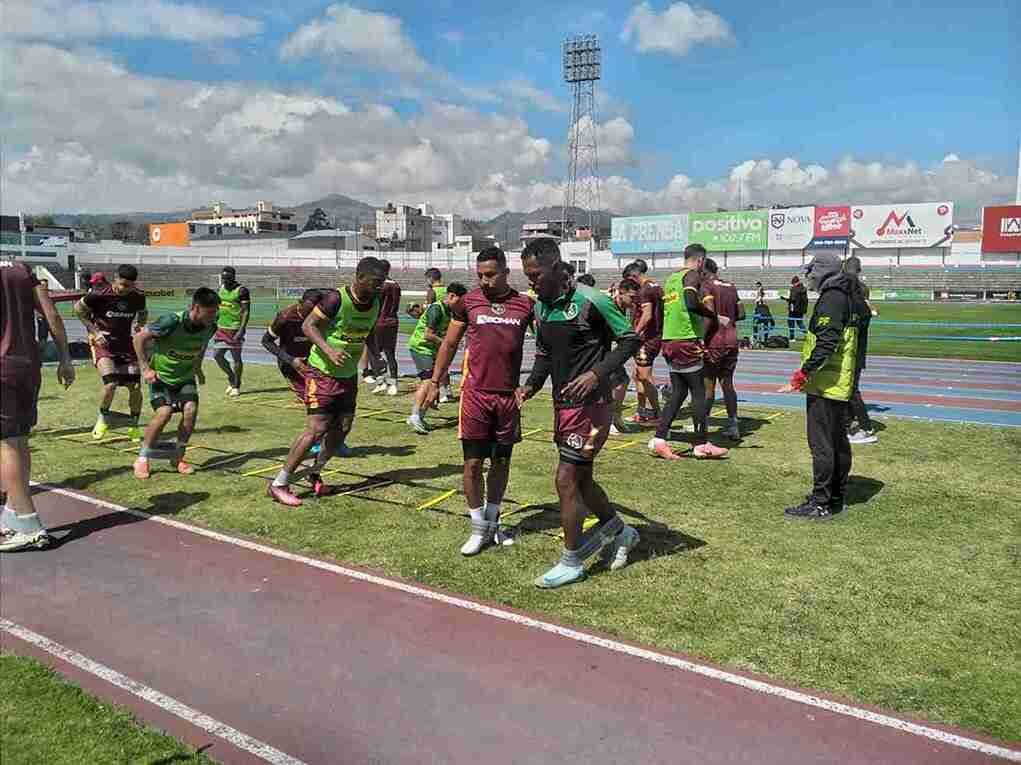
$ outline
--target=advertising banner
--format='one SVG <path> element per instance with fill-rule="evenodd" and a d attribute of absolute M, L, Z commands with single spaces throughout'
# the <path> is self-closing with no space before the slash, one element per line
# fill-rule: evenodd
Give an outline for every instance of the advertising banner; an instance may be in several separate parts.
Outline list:
<path fill-rule="evenodd" d="M 178 296 L 178 294 L 184 292 L 173 288 L 156 288 L 154 289 L 144 289 L 143 291 L 146 298 L 174 298 Z"/>
<path fill-rule="evenodd" d="M 682 253 L 688 242 L 688 214 L 672 214 L 634 217 L 616 217 L 611 219 L 611 250 L 616 255 L 655 253 Z"/>
<path fill-rule="evenodd" d="M 985 290 L 961 289 L 939 289 L 933 291 L 933 300 L 942 302 L 953 301 L 974 301 L 983 300 L 985 296 Z"/>
<path fill-rule="evenodd" d="M 1008 289 L 1004 290 L 987 290 L 985 296 L 987 300 L 1006 301 L 1017 301 L 1021 300 L 1021 289 Z"/>
<path fill-rule="evenodd" d="M 815 219 L 815 208 L 811 206 L 779 209 L 771 209 L 768 216 L 769 224 L 767 240 L 769 250 L 801 250 L 807 248 L 814 237 Z"/>
<path fill-rule="evenodd" d="M 924 248 L 950 246 L 953 234 L 953 204 L 949 202 L 892 205 L 853 206 L 851 213 L 851 242 L 855 248 Z"/>
<path fill-rule="evenodd" d="M 847 246 L 850 233 L 851 210 L 849 206 L 816 206 L 815 210 L 813 238 L 809 246 L 813 248 L 843 248 Z"/>
<path fill-rule="evenodd" d="M 709 252 L 744 251 L 751 250 L 767 250 L 769 245 L 767 229 L 768 210 L 761 210 L 725 212 L 719 213 L 694 213 L 690 214 L 689 242 L 702 244 Z"/>
<path fill-rule="evenodd" d="M 982 247 L 983 252 L 1021 252 L 1021 205 L 1007 205 L 1003 206 L 986 207 L 983 211 Z"/>
<path fill-rule="evenodd" d="M 899 289 L 893 290 L 889 289 L 885 290 L 884 299 L 888 301 L 928 301 L 932 299 L 932 294 L 928 291 L 916 289 Z"/>

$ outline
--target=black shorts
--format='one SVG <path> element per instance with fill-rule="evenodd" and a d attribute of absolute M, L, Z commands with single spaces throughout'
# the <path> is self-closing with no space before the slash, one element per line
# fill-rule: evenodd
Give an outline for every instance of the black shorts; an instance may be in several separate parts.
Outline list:
<path fill-rule="evenodd" d="M 186 381 L 177 385 L 170 385 L 158 379 L 150 385 L 150 403 L 154 411 L 169 405 L 174 412 L 182 412 L 185 404 L 189 402 L 198 402 L 199 398 L 197 386 L 194 379 Z"/>

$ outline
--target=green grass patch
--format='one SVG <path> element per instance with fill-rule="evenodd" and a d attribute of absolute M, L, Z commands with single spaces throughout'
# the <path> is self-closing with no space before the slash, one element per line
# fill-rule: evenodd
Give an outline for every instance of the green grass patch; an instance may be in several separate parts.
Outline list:
<path fill-rule="evenodd" d="M 903 712 L 1021 741 L 1021 475 L 1016 468 L 1021 439 L 1019 430 L 887 420 L 878 445 L 856 448 L 850 511 L 826 525 L 786 520 L 781 509 L 804 496 L 811 477 L 802 414 L 749 408 L 742 411 L 746 439 L 725 462 L 658 461 L 643 448 L 649 432 L 613 439 L 598 461 L 597 476 L 622 513 L 643 535 L 634 563 L 618 573 L 594 569 L 588 582 L 551 593 L 535 589 L 531 581 L 558 559 L 561 547 L 550 438 L 551 404 L 537 399 L 526 406 L 524 430 L 540 430 L 516 448 L 505 513 L 520 532 L 518 544 L 465 560 L 457 553 L 469 530 L 459 493 L 428 510 L 414 509 L 446 491 L 460 488 L 462 456 L 456 433 L 456 405 L 445 405 L 431 421 L 441 427 L 427 437 L 414 436 L 403 422 L 410 399 L 360 395 L 361 411 L 397 408 L 396 413 L 359 417 L 349 441 L 356 456 L 331 462 L 332 481 L 357 491 L 347 496 L 309 501 L 299 510 L 284 510 L 264 497 L 266 483 L 304 422 L 302 410 L 290 407 L 276 370 L 252 364 L 246 370 L 246 394 L 235 400 L 225 398 L 222 375 L 210 364 L 194 444 L 213 448 L 188 453 L 201 470 L 188 479 L 157 465 L 152 479 L 142 484 L 131 476 L 132 453 L 55 438 L 60 433 L 88 431 L 94 420 L 99 381 L 87 367 L 71 391 L 60 393 L 47 370 L 40 427 L 56 429 L 33 438 L 34 478 L 89 491 L 113 501 L 229 532 L 257 537 L 297 552 L 329 557 L 698 657 Z M 394 483 L 360 492 L 357 487 L 383 481 Z"/>
<path fill-rule="evenodd" d="M 82 763 L 134 763 L 150 765 L 157 763 L 193 763 L 197 765 L 212 765 L 213 761 L 154 729 L 140 725 L 129 711 L 100 701 L 62 678 L 56 673 L 37 661 L 0 652 L 0 757 L 5 765 L 78 765 Z"/>

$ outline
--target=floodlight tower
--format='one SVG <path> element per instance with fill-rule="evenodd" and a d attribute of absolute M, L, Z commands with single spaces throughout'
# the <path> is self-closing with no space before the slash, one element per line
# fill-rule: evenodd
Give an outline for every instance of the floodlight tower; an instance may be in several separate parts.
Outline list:
<path fill-rule="evenodd" d="M 600 200 L 595 99 L 595 84 L 601 77 L 601 48 L 598 36 L 592 33 L 568 38 L 563 44 L 563 77 L 573 93 L 568 135 L 568 166 L 562 214 L 562 239 L 568 237 L 569 209 L 573 207 L 587 211 L 590 230 L 595 236 L 594 213 L 600 209 Z"/>

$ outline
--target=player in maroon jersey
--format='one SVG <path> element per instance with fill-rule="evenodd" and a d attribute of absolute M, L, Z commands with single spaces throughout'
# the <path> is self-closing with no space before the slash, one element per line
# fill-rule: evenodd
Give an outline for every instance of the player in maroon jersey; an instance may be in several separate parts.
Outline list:
<path fill-rule="evenodd" d="M 380 294 L 380 310 L 375 329 L 366 342 L 366 348 L 372 376 L 376 384 L 373 393 L 394 396 L 398 395 L 398 387 L 399 371 L 396 352 L 399 329 L 399 320 L 398 316 L 402 293 L 399 284 L 390 277 L 391 263 L 386 260 L 380 260 L 386 272 L 386 278 Z"/>
<path fill-rule="evenodd" d="M 662 346 L 663 308 L 663 288 L 647 276 L 647 265 L 642 261 L 634 261 L 623 270 L 623 279 L 630 279 L 638 283 L 639 291 L 634 301 L 631 314 L 633 327 L 643 342 L 636 356 L 634 378 L 638 400 L 638 410 L 632 421 L 639 424 L 656 424 L 660 416 L 659 394 L 653 379 L 653 366 Z"/>
<path fill-rule="evenodd" d="M 438 399 L 440 385 L 452 362 L 462 337 L 467 333 L 460 398 L 459 434 L 464 456 L 463 484 L 471 521 L 471 535 L 461 549 L 463 555 L 475 555 L 491 543 L 512 543 L 499 531 L 499 517 L 508 480 L 514 444 L 521 440 L 520 408 L 514 392 L 519 388 L 525 333 L 534 320 L 533 300 L 510 287 L 506 255 L 498 247 L 486 247 L 477 256 L 478 288 L 467 293 L 453 309 L 451 322 L 437 354 L 431 379 L 422 382 L 428 389 L 421 406 L 427 408 Z M 487 458 L 491 462 L 483 493 L 483 464 Z"/>
<path fill-rule="evenodd" d="M 703 375 L 705 382 L 707 403 L 706 412 L 707 419 L 714 405 L 716 381 L 720 381 L 728 417 L 728 424 L 722 435 L 735 440 L 740 440 L 739 424 L 737 414 L 737 396 L 733 380 L 739 354 L 736 322 L 745 319 L 745 312 L 735 285 L 719 279 L 717 264 L 711 259 L 704 260 L 703 269 L 707 276 L 702 285 L 703 304 L 718 314 L 731 320 L 727 326 L 716 323 L 710 325 L 705 341 L 706 350 L 703 362 Z"/>
<path fill-rule="evenodd" d="M 92 432 L 92 438 L 99 440 L 106 434 L 113 420 L 110 409 L 118 386 L 127 387 L 129 394 L 130 426 L 129 435 L 135 441 L 142 440 L 138 422 L 142 406 L 139 365 L 132 341 L 133 333 L 146 324 L 148 315 L 145 294 L 135 285 L 139 274 L 134 266 L 127 264 L 119 266 L 112 284 L 104 281 L 93 286 L 88 293 L 75 304 L 75 311 L 87 330 L 94 364 L 102 380 L 103 390 L 97 420 Z"/>
<path fill-rule="evenodd" d="M 32 500 L 30 485 L 31 456 L 27 437 L 37 421 L 39 391 L 41 384 L 40 354 L 35 332 L 35 311 L 46 316 L 59 356 L 57 379 L 66 388 L 74 381 L 75 374 L 70 357 L 64 325 L 46 289 L 24 262 L 0 261 L 0 422 L 0 482 L 3 488 L 3 507 L 0 513 L 0 552 L 44 546 L 50 541 Z"/>

